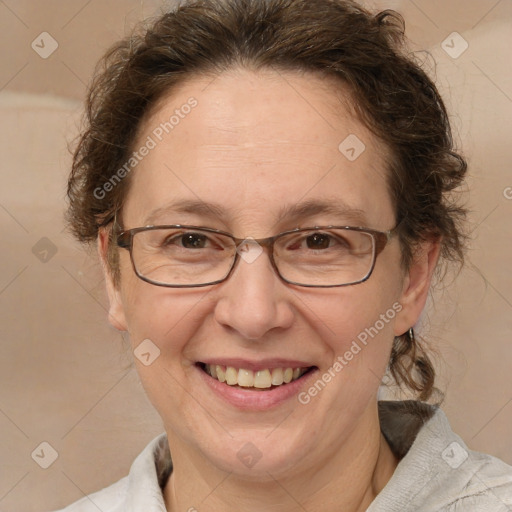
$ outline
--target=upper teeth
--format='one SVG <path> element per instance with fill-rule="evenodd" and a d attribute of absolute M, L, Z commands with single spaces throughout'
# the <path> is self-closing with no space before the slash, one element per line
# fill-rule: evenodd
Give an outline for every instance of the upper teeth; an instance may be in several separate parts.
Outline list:
<path fill-rule="evenodd" d="M 243 387 L 269 388 L 273 385 L 277 386 L 297 379 L 306 372 L 309 368 L 282 368 L 264 369 L 256 371 L 241 368 L 239 369 L 230 366 L 214 365 L 206 364 L 205 369 L 208 374 L 220 381 L 233 386 L 237 385 Z"/>

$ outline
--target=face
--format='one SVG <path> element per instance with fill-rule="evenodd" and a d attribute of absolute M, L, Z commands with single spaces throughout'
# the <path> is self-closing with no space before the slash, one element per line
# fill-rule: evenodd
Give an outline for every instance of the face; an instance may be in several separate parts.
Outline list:
<path fill-rule="evenodd" d="M 357 285 L 332 288 L 306 288 L 284 283 L 273 270 L 266 250 L 253 261 L 240 258 L 228 280 L 212 286 L 185 289 L 160 287 L 142 281 L 133 272 L 128 251 L 120 249 L 120 284 L 115 288 L 107 272 L 111 319 L 116 327 L 128 330 L 134 350 L 146 339 L 159 348 L 160 355 L 147 367 L 135 358 L 140 377 L 149 397 L 163 419 L 172 450 L 187 452 L 189 457 L 224 470 L 262 478 L 269 472 L 276 476 L 319 465 L 347 441 L 356 429 L 363 429 L 376 407 L 376 394 L 388 362 L 393 339 L 414 324 L 424 304 L 434 256 L 427 250 L 407 272 L 401 268 L 399 240 L 394 237 L 380 254 L 370 279 Z M 395 227 L 394 210 L 386 183 L 386 150 L 346 108 L 351 99 L 341 89 L 312 75 L 234 70 L 212 78 L 194 78 L 160 102 L 143 124 L 135 148 L 143 146 L 150 136 L 157 143 L 136 166 L 122 215 L 124 229 L 150 225 L 186 224 L 224 230 L 240 238 L 264 238 L 291 229 L 325 225 L 362 226 L 384 231 Z M 262 372 L 274 375 L 277 368 L 299 368 L 310 370 L 293 382 L 261 389 L 239 388 L 221 382 L 204 372 L 204 363 Z M 175 114 L 180 120 L 159 140 L 154 133 Z M 198 104 L 193 109 L 183 108 L 192 96 Z M 103 257 L 106 249 L 104 232 L 99 239 Z M 260 458 L 252 467 L 246 456 Z M 350 136 L 348 148 L 341 143 Z"/>

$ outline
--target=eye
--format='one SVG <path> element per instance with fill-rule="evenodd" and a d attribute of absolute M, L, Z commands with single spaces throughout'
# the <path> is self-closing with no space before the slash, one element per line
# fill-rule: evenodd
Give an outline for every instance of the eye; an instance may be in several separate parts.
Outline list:
<path fill-rule="evenodd" d="M 331 236 L 323 233 L 315 233 L 306 237 L 306 245 L 308 249 L 326 249 L 330 247 L 332 240 Z"/>
<path fill-rule="evenodd" d="M 200 249 L 204 248 L 208 242 L 208 237 L 205 235 L 197 233 L 185 233 L 178 237 L 181 244 L 184 248 L 196 249 Z"/>
<path fill-rule="evenodd" d="M 301 233 L 291 234 L 287 241 L 283 240 L 287 251 L 298 251 L 303 253 L 308 252 L 319 255 L 320 253 L 331 254 L 337 253 L 339 254 L 346 253 L 354 249 L 353 241 L 350 239 L 349 234 L 340 230 L 336 231 L 316 231 L 312 230 Z"/>
<path fill-rule="evenodd" d="M 329 233 L 317 231 L 304 233 L 299 237 L 292 239 L 290 244 L 287 248 L 290 250 L 300 250 L 323 251 L 329 250 L 345 251 L 351 247 L 350 241 L 344 237 L 344 233 Z"/>
<path fill-rule="evenodd" d="M 159 244 L 161 247 L 169 249 L 173 247 L 177 249 L 179 248 L 188 249 L 206 249 L 212 247 L 212 241 L 208 235 L 196 232 L 173 232 L 169 234 L 162 233 L 163 238 Z"/>

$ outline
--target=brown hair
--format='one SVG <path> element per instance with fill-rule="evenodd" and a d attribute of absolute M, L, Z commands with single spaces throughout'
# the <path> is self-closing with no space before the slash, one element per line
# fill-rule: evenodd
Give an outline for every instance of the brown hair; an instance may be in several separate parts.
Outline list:
<path fill-rule="evenodd" d="M 437 238 L 441 240 L 441 256 L 448 261 L 463 261 L 464 236 L 460 227 L 466 211 L 455 202 L 452 192 L 464 179 L 466 162 L 454 149 L 447 112 L 436 87 L 419 65 L 404 50 L 404 23 L 399 14 L 388 10 L 373 15 L 351 0 L 190 0 L 115 45 L 101 60 L 87 98 L 84 130 L 78 141 L 68 186 L 69 207 L 68 219 L 74 234 L 83 242 L 96 240 L 100 226 L 108 226 L 122 207 L 129 185 L 129 175 L 105 191 L 105 185 L 129 159 L 141 121 L 158 100 L 191 76 L 220 72 L 237 67 L 311 72 L 341 80 L 355 98 L 356 115 L 390 149 L 389 188 L 396 210 L 396 219 L 402 222 L 399 233 L 405 269 L 410 264 L 415 245 L 422 240 Z M 404 384 L 422 400 L 427 400 L 434 390 L 434 368 L 425 349 L 417 339 L 404 335 L 395 338 L 390 360 L 390 371 L 397 384 Z M 114 278 L 118 278 L 115 248 L 109 252 Z"/>

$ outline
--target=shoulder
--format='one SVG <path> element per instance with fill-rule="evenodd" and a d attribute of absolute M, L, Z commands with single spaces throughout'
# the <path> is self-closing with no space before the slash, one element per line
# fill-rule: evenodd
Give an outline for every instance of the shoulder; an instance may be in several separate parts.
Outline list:
<path fill-rule="evenodd" d="M 390 403 L 386 413 L 394 416 L 393 420 L 381 424 L 384 435 L 392 439 L 391 446 L 397 446 L 403 453 L 399 455 L 400 461 L 391 479 L 368 510 L 370 512 L 416 510 L 438 512 L 486 511 L 503 512 L 511 510 L 512 504 L 512 467 L 493 456 L 470 450 L 459 436 L 452 431 L 448 419 L 441 409 L 417 402 Z"/>
<path fill-rule="evenodd" d="M 469 510 L 476 512 L 482 511 L 505 512 L 512 510 L 512 467 L 501 460 L 490 455 L 472 451 L 463 445 L 462 449 L 466 449 L 466 453 L 462 452 L 458 459 L 462 460 L 460 467 L 456 464 L 446 476 L 448 478 L 455 473 L 454 484 L 450 486 L 454 495 L 446 497 L 446 512 L 461 512 Z"/>
<path fill-rule="evenodd" d="M 127 512 L 143 510 L 147 512 L 166 512 L 162 491 L 162 485 L 172 470 L 172 465 L 166 435 L 162 434 L 150 442 L 134 461 L 130 469 L 129 475 L 115 483 L 95 493 L 86 496 L 67 507 L 56 512 L 111 512 Z"/>

